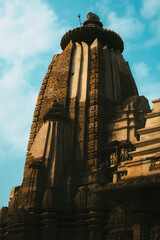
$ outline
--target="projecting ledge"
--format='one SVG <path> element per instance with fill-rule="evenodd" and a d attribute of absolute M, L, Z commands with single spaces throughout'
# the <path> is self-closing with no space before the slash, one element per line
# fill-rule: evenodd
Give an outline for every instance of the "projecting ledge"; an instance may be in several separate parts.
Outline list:
<path fill-rule="evenodd" d="M 134 144 L 135 147 L 138 148 L 151 145 L 157 143 L 159 143 L 160 141 L 160 137 L 158 138 L 148 140 L 140 141 L 139 141 L 135 143 Z"/>
<path fill-rule="evenodd" d="M 160 126 L 159 125 L 154 127 L 148 128 L 143 128 L 136 131 L 140 134 L 152 133 L 153 132 L 160 131 Z"/>
<path fill-rule="evenodd" d="M 127 117 L 115 119 L 113 121 L 114 123 L 118 122 L 129 121 L 134 120 L 136 118 L 133 116 L 131 117 Z"/>
<path fill-rule="evenodd" d="M 160 116 L 160 112 L 152 112 L 145 115 L 146 120 L 147 119 L 156 117 Z"/>
<path fill-rule="evenodd" d="M 160 146 L 156 147 L 154 147 L 153 149 L 153 147 L 148 149 L 137 151 L 130 152 L 130 155 L 133 156 L 139 156 L 143 155 L 152 154 L 156 152 L 160 152 Z"/>
<path fill-rule="evenodd" d="M 112 194 L 117 195 L 118 192 L 124 190 L 133 192 L 133 189 L 142 189 L 155 186 L 160 186 L 160 177 L 159 179 L 160 174 L 154 174 L 154 175 L 130 178 L 124 180 L 126 181 L 119 181 L 115 183 L 110 183 L 101 187 L 96 188 L 94 191 L 100 194 L 104 194 L 108 195 Z"/>

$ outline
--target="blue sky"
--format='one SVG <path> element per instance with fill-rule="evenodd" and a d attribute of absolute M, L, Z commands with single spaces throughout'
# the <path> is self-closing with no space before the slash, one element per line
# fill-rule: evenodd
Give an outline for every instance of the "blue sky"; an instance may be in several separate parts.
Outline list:
<path fill-rule="evenodd" d="M 0 114 L 0 126 L 1 124 L 0 139 L 0 207 L 8 205 L 9 195 L 12 187 L 21 184 L 28 138 L 34 109 L 38 92 L 42 81 L 48 66 L 54 54 L 62 52 L 59 45 L 61 38 L 65 32 L 76 27 L 80 27 L 77 15 L 81 13 L 81 21 L 85 21 L 87 12 L 91 11 L 99 15 L 105 27 L 115 31 L 121 36 L 124 42 L 124 58 L 129 62 L 131 69 L 139 90 L 139 95 L 145 95 L 150 101 L 160 97 L 160 0 L 90 0 L 86 1 L 64 0 L 0 0 Z"/>

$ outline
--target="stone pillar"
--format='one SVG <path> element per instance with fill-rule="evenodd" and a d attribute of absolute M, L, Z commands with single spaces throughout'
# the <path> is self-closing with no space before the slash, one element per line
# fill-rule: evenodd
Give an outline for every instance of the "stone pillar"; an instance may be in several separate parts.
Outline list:
<path fill-rule="evenodd" d="M 105 234 L 104 225 L 105 221 L 104 217 L 104 213 L 99 211 L 90 211 L 87 215 L 86 223 L 87 227 L 87 239 L 90 240 L 104 240 Z"/>
<path fill-rule="evenodd" d="M 131 225 L 132 225 L 133 233 L 133 240 L 150 240 L 150 232 L 151 228 L 150 230 L 151 222 L 151 215 L 146 213 L 147 212 L 139 212 L 132 214 L 132 215 L 130 219 Z"/>

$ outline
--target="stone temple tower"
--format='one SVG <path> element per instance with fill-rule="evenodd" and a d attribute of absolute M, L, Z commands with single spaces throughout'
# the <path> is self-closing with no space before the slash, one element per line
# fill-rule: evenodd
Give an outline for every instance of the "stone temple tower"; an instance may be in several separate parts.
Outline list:
<path fill-rule="evenodd" d="M 128 64 L 122 56 L 123 48 L 123 42 L 119 35 L 112 31 L 104 28 L 97 15 L 88 12 L 87 18 L 82 27 L 76 28 L 66 33 L 61 40 L 62 53 L 54 56 L 49 66 L 48 71 L 43 81 L 38 97 L 31 128 L 22 184 L 12 189 L 8 207 L 3 207 L 0 211 L 0 240 L 6 240 L 65 240 L 156 240 L 160 239 L 160 134 L 160 99 L 153 100 L 153 110 L 151 111 L 146 98 L 138 94 L 137 88 Z"/>

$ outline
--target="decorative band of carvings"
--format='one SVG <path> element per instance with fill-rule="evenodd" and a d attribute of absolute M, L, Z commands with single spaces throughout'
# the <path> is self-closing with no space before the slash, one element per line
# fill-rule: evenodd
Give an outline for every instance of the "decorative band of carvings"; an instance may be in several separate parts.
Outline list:
<path fill-rule="evenodd" d="M 156 159 L 158 160 L 154 160 L 151 164 L 149 168 L 149 171 L 153 171 L 160 170 L 160 159 Z M 158 161 L 158 162 L 157 163 L 157 161 Z"/>
<path fill-rule="evenodd" d="M 101 105 L 100 104 L 100 100 L 102 96 L 103 89 L 102 72 L 102 63 L 101 59 L 102 55 L 100 46 L 97 46 L 91 49 L 91 65 L 90 80 L 89 89 L 90 89 L 89 93 L 89 97 L 88 120 L 88 152 L 87 156 L 88 160 L 88 164 L 89 166 L 93 166 L 97 168 L 98 164 L 98 160 L 100 156 L 100 147 L 99 145 L 101 136 L 102 120 L 103 109 Z M 89 180 L 91 180 L 90 177 L 91 177 L 90 175 Z"/>

